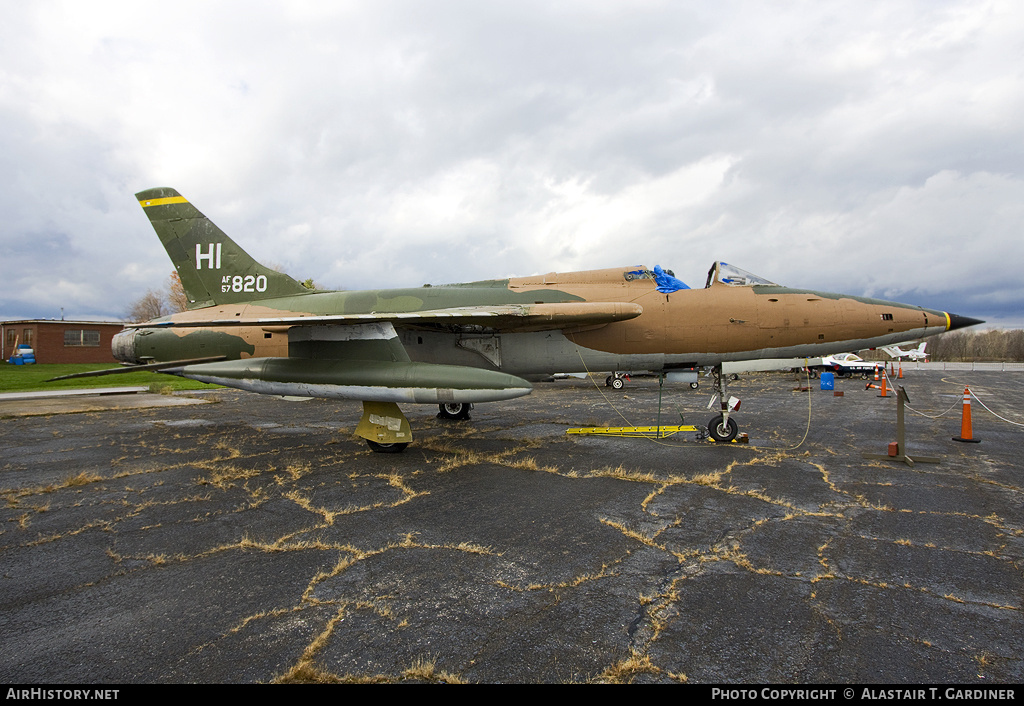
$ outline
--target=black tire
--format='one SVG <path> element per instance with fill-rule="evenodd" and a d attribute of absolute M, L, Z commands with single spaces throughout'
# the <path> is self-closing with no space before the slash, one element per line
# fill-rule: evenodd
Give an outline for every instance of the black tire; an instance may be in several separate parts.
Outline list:
<path fill-rule="evenodd" d="M 610 383 L 611 387 L 616 390 L 620 390 L 624 388 L 625 384 L 624 380 L 619 377 L 613 377 Z"/>
<path fill-rule="evenodd" d="M 699 387 L 699 383 L 697 382 L 691 382 L 690 384 L 690 388 L 693 389 L 698 389 Z"/>
<path fill-rule="evenodd" d="M 610 387 L 614 378 L 613 376 L 609 375 L 606 379 L 605 384 L 606 386 Z"/>
<path fill-rule="evenodd" d="M 470 408 L 472 406 L 468 403 L 444 403 L 439 405 L 439 409 L 438 418 L 453 420 L 466 420 L 470 418 Z"/>
<path fill-rule="evenodd" d="M 731 416 L 726 424 L 723 419 L 723 415 L 718 415 L 709 422 L 708 427 L 709 436 L 716 442 L 731 442 L 736 436 L 738 431 L 738 427 L 735 421 Z"/>
<path fill-rule="evenodd" d="M 402 453 L 408 445 L 408 443 L 381 443 L 366 439 L 367 443 L 371 450 L 377 453 Z"/>

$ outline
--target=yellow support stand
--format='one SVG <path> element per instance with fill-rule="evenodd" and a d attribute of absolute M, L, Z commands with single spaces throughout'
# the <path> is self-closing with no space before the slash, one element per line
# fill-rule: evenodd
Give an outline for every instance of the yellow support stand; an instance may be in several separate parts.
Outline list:
<path fill-rule="evenodd" d="M 396 403 L 388 402 L 379 402 L 363 401 L 363 415 L 355 431 L 356 435 L 378 444 L 408 444 L 412 439 L 411 429 L 407 419 Z"/>
<path fill-rule="evenodd" d="M 681 432 L 699 432 L 698 427 L 691 425 L 679 425 L 675 426 L 616 427 L 597 427 L 571 428 L 566 430 L 566 434 L 583 435 L 595 435 L 658 439 L 669 437 Z"/>

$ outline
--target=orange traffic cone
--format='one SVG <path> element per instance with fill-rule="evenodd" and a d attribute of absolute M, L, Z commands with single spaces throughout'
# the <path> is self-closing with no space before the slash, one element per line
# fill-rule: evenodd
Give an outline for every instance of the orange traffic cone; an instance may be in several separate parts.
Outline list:
<path fill-rule="evenodd" d="M 876 382 L 879 381 L 879 368 L 876 366 L 874 369 L 874 379 Z"/>
<path fill-rule="evenodd" d="M 880 389 L 882 390 L 878 396 L 883 398 L 887 397 L 887 378 L 883 370 Z"/>
<path fill-rule="evenodd" d="M 869 382 L 866 383 L 866 385 L 865 389 L 881 389 L 881 387 L 877 385 L 875 385 L 869 381 Z"/>
<path fill-rule="evenodd" d="M 898 379 L 903 379 L 903 376 L 902 365 L 900 362 L 898 373 Z"/>
<path fill-rule="evenodd" d="M 963 442 L 976 443 L 980 443 L 980 439 L 972 438 L 971 402 L 970 400 L 971 394 L 968 387 L 965 387 L 962 410 L 961 437 L 952 437 L 952 440 Z"/>

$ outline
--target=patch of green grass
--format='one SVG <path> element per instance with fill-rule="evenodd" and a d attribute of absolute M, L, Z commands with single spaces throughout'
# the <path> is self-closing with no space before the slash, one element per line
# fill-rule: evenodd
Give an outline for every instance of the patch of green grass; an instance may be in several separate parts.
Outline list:
<path fill-rule="evenodd" d="M 144 371 L 122 374 L 46 382 L 51 378 L 81 372 L 114 368 L 117 364 L 52 364 L 14 365 L 3 362 L 0 366 L 0 392 L 14 392 L 132 386 L 152 386 L 160 392 L 169 387 L 170 391 L 204 389 L 212 389 L 216 386 L 170 375 Z"/>

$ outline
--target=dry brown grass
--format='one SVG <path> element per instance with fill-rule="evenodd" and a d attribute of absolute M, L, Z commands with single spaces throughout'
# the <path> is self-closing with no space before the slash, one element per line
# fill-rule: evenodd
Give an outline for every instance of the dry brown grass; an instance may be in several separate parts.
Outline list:
<path fill-rule="evenodd" d="M 658 675 L 663 671 L 652 663 L 649 655 L 643 654 L 632 648 L 628 657 L 608 667 L 594 680 L 601 683 L 631 683 L 638 675 L 645 674 Z"/>

